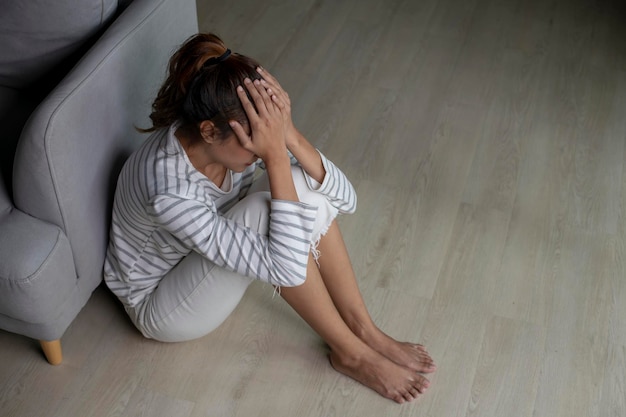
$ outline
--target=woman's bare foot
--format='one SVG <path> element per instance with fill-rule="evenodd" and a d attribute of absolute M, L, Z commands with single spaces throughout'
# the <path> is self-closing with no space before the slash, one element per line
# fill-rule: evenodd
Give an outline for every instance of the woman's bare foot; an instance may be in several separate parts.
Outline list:
<path fill-rule="evenodd" d="M 370 347 L 393 362 L 416 372 L 425 373 L 433 373 L 436 369 L 436 365 L 424 346 L 417 344 L 397 341 L 386 334 L 376 327 L 376 328 L 368 332 L 361 333 L 360 338 Z"/>
<path fill-rule="evenodd" d="M 331 364 L 335 370 L 354 379 L 377 392 L 382 396 L 400 403 L 413 401 L 429 387 L 429 381 L 422 376 L 389 360 L 371 349 L 360 357 L 348 357 L 339 355 L 332 351 L 329 356 Z"/>

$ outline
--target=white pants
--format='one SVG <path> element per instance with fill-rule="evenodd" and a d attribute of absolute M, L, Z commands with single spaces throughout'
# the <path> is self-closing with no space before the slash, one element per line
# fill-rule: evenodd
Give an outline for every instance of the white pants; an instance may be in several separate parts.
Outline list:
<path fill-rule="evenodd" d="M 194 339 L 208 334 L 220 325 L 235 308 L 241 299 L 252 279 L 216 266 L 211 262 L 195 252 L 191 252 L 162 279 L 157 288 L 141 305 L 127 311 L 135 325 L 146 337 L 167 342 L 174 342 Z M 266 176 L 255 183 L 247 196 L 234 206 L 225 216 L 263 234 L 268 235 L 270 208 L 270 194 Z M 337 214 L 337 209 L 330 204 L 324 195 L 310 190 L 300 167 L 292 167 L 292 174 L 300 201 L 319 207 L 314 229 L 312 245 L 316 245 L 319 238 L 325 233 Z"/>

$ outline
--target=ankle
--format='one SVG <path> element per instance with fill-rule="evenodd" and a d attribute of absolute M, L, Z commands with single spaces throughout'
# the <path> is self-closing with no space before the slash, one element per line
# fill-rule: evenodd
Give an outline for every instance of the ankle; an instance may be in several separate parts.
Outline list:
<path fill-rule="evenodd" d="M 367 344 L 360 340 L 357 343 L 350 346 L 344 346 L 335 348 L 331 347 L 331 355 L 333 358 L 333 362 L 344 367 L 352 368 L 357 367 L 367 361 L 374 352 Z"/>
<path fill-rule="evenodd" d="M 369 346 L 381 342 L 382 338 L 382 333 L 374 323 L 370 321 L 365 323 L 356 320 L 349 322 L 349 327 L 355 335 Z"/>

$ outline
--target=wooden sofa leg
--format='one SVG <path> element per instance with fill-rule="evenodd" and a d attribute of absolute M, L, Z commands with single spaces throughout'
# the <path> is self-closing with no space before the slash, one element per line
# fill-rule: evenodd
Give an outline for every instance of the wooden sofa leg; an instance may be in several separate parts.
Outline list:
<path fill-rule="evenodd" d="M 41 340 L 40 343 L 46 358 L 51 365 L 59 365 L 62 361 L 62 352 L 61 343 L 60 339 L 51 341 L 47 341 Z"/>

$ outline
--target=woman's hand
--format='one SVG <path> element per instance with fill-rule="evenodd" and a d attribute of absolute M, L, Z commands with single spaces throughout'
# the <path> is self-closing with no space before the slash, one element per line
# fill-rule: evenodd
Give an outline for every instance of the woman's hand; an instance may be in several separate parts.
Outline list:
<path fill-rule="evenodd" d="M 237 89 L 237 93 L 247 115 L 250 125 L 250 136 L 246 133 L 241 124 L 233 120 L 229 123 L 243 147 L 259 156 L 265 163 L 270 185 L 271 198 L 278 200 L 298 201 L 298 196 L 293 181 L 285 136 L 284 118 L 282 111 L 285 106 L 277 97 L 272 98 L 259 80 L 252 82 L 247 78 L 244 83 L 254 103 L 249 100 L 244 90 L 240 85 Z"/>
<path fill-rule="evenodd" d="M 292 142 L 299 138 L 298 132 L 293 123 L 291 109 L 291 102 L 288 93 L 284 90 L 275 77 L 274 77 L 265 69 L 260 67 L 256 70 L 263 78 L 261 81 L 261 85 L 265 87 L 268 93 L 281 109 L 285 125 L 286 139 L 288 148 L 291 149 Z"/>
<path fill-rule="evenodd" d="M 266 70 L 261 68 L 256 69 L 263 78 L 261 85 L 266 88 L 267 92 L 280 109 L 284 120 L 285 128 L 285 137 L 286 145 L 289 150 L 309 176 L 315 179 L 317 182 L 322 183 L 326 174 L 321 158 L 318 152 L 298 130 L 294 126 L 291 115 L 291 102 L 289 96 L 280 85 L 276 79 Z"/>
<path fill-rule="evenodd" d="M 244 83 L 247 90 L 252 98 L 254 106 L 241 86 L 237 87 L 237 93 L 250 123 L 250 134 L 247 133 L 239 122 L 235 121 L 230 122 L 231 127 L 244 148 L 254 153 L 267 163 L 274 158 L 283 158 L 287 156 L 286 133 L 283 111 L 285 106 L 274 94 L 270 94 L 267 87 L 263 86 L 260 80 L 251 81 L 247 77 Z"/>

